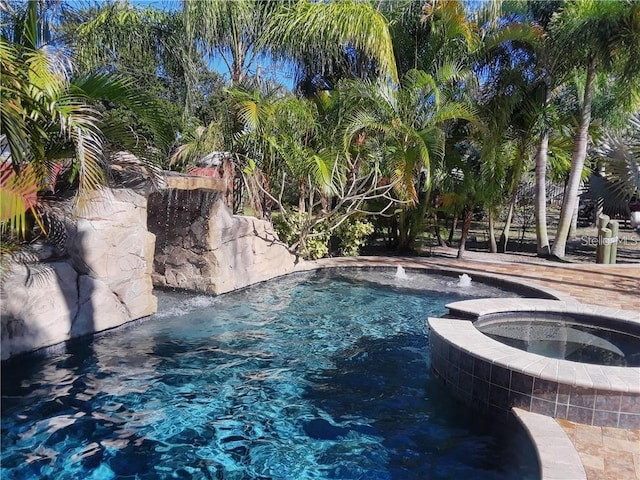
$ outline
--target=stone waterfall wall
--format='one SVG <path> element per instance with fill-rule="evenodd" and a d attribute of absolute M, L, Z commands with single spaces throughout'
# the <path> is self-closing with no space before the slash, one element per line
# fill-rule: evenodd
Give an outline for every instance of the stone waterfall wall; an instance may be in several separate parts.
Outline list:
<path fill-rule="evenodd" d="M 82 335 L 112 328 L 133 320 L 153 314 L 157 308 L 157 301 L 152 292 L 151 275 L 155 236 L 147 231 L 147 198 L 129 189 L 106 189 L 95 193 L 76 222 L 69 222 L 69 234 L 64 255 L 56 256 L 51 248 L 43 249 L 40 256 L 44 270 L 27 287 L 29 274 L 25 266 L 16 266 L 0 291 L 1 313 L 1 348 L 3 360 L 17 354 L 57 344 Z"/>
<path fill-rule="evenodd" d="M 38 269 L 42 274 L 34 277 L 25 266 L 15 265 L 0 290 L 1 336 L 1 359 L 61 343 L 76 337 L 112 328 L 155 313 L 157 306 L 152 283 L 162 286 L 219 294 L 291 272 L 295 265 L 295 258 L 277 238 L 270 223 L 251 217 L 233 216 L 223 202 L 225 193 L 219 179 L 167 175 L 168 189 L 146 196 L 127 189 L 106 189 L 95 193 L 87 203 L 87 209 L 73 221 L 68 222 L 68 239 L 64 252 L 55 252 L 51 246 L 40 248 Z"/>
<path fill-rule="evenodd" d="M 154 285 L 219 294 L 292 272 L 296 259 L 278 239 L 270 222 L 250 217 L 232 215 L 224 203 L 222 192 L 210 190 L 181 190 L 174 189 L 152 194 L 149 199 L 149 230 L 157 236 L 153 278 Z"/>

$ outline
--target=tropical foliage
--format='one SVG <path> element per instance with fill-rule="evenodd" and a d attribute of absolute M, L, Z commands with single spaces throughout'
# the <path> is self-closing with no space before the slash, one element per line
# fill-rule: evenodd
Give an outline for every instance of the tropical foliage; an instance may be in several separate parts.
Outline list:
<path fill-rule="evenodd" d="M 617 135 L 610 134 L 604 137 L 595 151 L 595 159 L 598 165 L 607 176 L 594 178 L 591 183 L 591 195 L 596 201 L 601 202 L 606 199 L 607 203 L 618 207 L 616 213 L 626 213 L 629 199 L 640 194 L 640 114 L 631 118 L 627 130 Z"/>
<path fill-rule="evenodd" d="M 154 99 L 134 87 L 132 80 L 118 74 L 94 73 L 76 76 L 63 52 L 53 47 L 43 35 L 46 31 L 43 25 L 44 18 L 37 2 L 28 2 L 24 9 L 11 12 L 10 23 L 6 26 L 0 39 L 2 100 L 1 109 L 3 159 L 0 186 L 2 192 L 1 225 L 5 234 L 26 236 L 26 213 L 30 212 L 42 231 L 46 230 L 39 218 L 38 192 L 48 191 L 54 193 L 64 181 L 75 186 L 77 204 L 81 206 L 88 192 L 105 184 L 110 152 L 127 149 L 134 152 L 151 163 L 151 146 L 145 143 L 117 118 L 108 115 L 108 105 L 123 105 L 147 120 L 155 135 L 154 149 L 168 148 L 170 133 L 164 121 L 158 116 Z"/>
<path fill-rule="evenodd" d="M 459 253 L 462 257 L 473 217 L 482 213 L 489 221 L 491 251 L 509 249 L 510 231 L 524 184 L 533 184 L 538 254 L 564 256 L 578 193 L 590 172 L 603 167 L 609 178 L 604 196 L 629 196 L 637 182 L 637 113 L 640 108 L 640 3 L 628 0 L 490 1 L 477 5 L 458 0 L 390 0 L 386 2 L 286 0 L 183 0 L 178 8 L 141 8 L 133 2 L 115 1 L 80 7 L 76 3 L 25 0 L 10 7 L 3 3 L 1 55 L 3 161 L 0 171 L 2 229 L 25 236 L 39 213 L 44 192 L 60 194 L 61 186 L 72 186 L 78 197 L 103 183 L 114 152 L 127 150 L 145 161 L 160 161 L 165 168 L 183 169 L 215 151 L 230 152 L 244 181 L 246 212 L 274 220 L 284 241 L 301 255 L 354 254 L 372 229 L 385 235 L 389 246 L 402 250 L 413 249 L 431 223 L 439 239 L 441 221 L 461 225 Z M 567 186 L 555 240 L 547 234 L 546 189 L 550 181 Z M 498 245 L 495 227 L 504 225 Z"/>

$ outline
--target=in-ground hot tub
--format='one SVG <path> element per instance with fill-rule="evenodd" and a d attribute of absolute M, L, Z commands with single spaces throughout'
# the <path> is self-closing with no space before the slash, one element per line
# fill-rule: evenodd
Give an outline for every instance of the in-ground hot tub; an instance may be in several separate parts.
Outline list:
<path fill-rule="evenodd" d="M 429 318 L 432 367 L 435 373 L 444 380 L 453 394 L 462 401 L 485 412 L 506 416 L 512 407 L 586 424 L 627 428 L 640 428 L 640 368 L 637 361 L 640 356 L 640 314 L 632 312 L 576 303 L 521 298 L 517 299 L 487 299 L 458 302 L 447 305 L 450 313 L 446 318 Z M 480 330 L 502 337 L 498 341 Z"/>
<path fill-rule="evenodd" d="M 584 363 L 609 366 L 617 366 L 640 367 L 640 325 L 619 325 L 613 324 L 606 326 L 599 324 L 594 325 L 575 315 L 556 315 L 548 313 L 534 314 L 523 317 L 519 314 L 498 314 L 498 318 L 484 318 L 474 323 L 475 327 L 486 335 L 504 344 L 529 352 L 552 358 L 561 359 Z"/>

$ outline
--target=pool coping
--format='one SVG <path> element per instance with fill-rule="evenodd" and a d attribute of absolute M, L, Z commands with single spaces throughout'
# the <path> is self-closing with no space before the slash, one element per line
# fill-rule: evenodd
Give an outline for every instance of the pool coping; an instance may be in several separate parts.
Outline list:
<path fill-rule="evenodd" d="M 579 454 L 575 447 L 564 430 L 553 418 L 517 408 L 512 408 L 513 414 L 526 431 L 534 446 L 540 467 L 540 480 L 587 480 L 586 472 Z"/>

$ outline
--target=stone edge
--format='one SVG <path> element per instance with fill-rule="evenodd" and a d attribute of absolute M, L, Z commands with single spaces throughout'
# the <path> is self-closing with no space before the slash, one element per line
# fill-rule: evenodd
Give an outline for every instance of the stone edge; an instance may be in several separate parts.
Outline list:
<path fill-rule="evenodd" d="M 587 480 L 586 473 L 578 452 L 564 430 L 553 418 L 513 407 L 512 411 L 517 419 L 526 431 L 534 446 L 540 467 L 541 475 L 541 480 Z"/>

